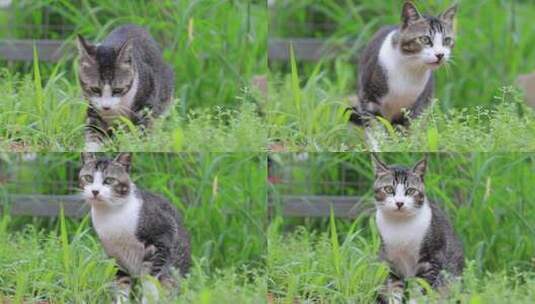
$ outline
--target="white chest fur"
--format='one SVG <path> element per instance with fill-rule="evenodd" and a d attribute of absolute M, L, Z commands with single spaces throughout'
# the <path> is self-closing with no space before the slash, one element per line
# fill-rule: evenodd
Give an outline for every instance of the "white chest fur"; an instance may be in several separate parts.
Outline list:
<path fill-rule="evenodd" d="M 392 38 L 395 33 L 395 30 L 387 36 L 381 47 L 378 57 L 379 63 L 385 70 L 388 84 L 388 91 L 386 95 L 381 98 L 380 102 L 382 110 L 381 111 L 383 116 L 390 119 L 401 114 L 402 108 L 409 109 L 416 101 L 425 88 L 425 86 L 431 75 L 431 71 L 423 66 L 417 64 L 407 56 L 402 55 L 400 51 L 392 46 Z"/>
<path fill-rule="evenodd" d="M 421 208 L 417 214 L 409 218 L 393 218 L 384 214 L 379 209 L 376 214 L 376 220 L 378 228 L 382 238 L 386 254 L 386 258 L 399 274 L 408 277 L 414 276 L 416 271 L 419 258 L 419 254 L 422 242 L 431 223 L 432 213 L 428 204 L 426 203 Z"/>
<path fill-rule="evenodd" d="M 135 235 L 138 223 L 142 201 L 134 195 L 130 195 L 121 206 L 93 206 L 91 210 L 91 216 L 93 225 L 100 239 L 107 254 L 111 257 L 115 258 L 118 264 L 131 274 L 135 275 L 140 273 L 141 268 L 144 255 L 144 245 L 137 239 Z"/>

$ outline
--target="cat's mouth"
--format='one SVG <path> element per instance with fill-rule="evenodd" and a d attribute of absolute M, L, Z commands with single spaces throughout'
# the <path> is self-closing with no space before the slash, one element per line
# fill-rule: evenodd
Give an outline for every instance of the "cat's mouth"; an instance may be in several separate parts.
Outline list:
<path fill-rule="evenodd" d="M 438 60 L 434 62 L 425 63 L 429 66 L 433 68 L 435 68 L 439 67 L 443 64 L 443 60 Z"/>

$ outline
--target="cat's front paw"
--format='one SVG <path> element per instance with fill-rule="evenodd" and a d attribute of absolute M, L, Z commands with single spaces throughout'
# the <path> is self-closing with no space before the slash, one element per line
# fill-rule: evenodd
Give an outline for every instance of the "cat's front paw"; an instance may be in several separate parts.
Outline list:
<path fill-rule="evenodd" d="M 132 282 L 130 278 L 125 276 L 120 278 L 116 280 L 114 285 L 115 292 L 114 299 L 114 303 L 119 304 L 129 303 L 129 298 L 131 287 Z"/>
<path fill-rule="evenodd" d="M 153 258 L 157 251 L 157 249 L 154 245 L 150 245 L 145 247 L 141 271 L 141 274 L 151 274 L 153 267 Z"/>

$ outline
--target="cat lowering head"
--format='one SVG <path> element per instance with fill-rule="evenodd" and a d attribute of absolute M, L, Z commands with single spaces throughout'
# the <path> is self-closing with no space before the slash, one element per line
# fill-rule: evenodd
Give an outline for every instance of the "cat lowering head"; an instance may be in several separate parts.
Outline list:
<path fill-rule="evenodd" d="M 402 9 L 402 22 L 398 33 L 393 40 L 395 47 L 399 48 L 401 54 L 416 65 L 434 69 L 439 67 L 450 60 L 452 50 L 455 44 L 454 19 L 457 12 L 458 4 L 453 5 L 437 16 L 422 15 L 411 1 L 406 1 Z"/>
<path fill-rule="evenodd" d="M 427 163 L 426 157 L 419 161 L 411 168 L 394 165 L 389 166 L 379 160 L 375 154 L 371 154 L 375 170 L 375 174 L 374 191 L 377 209 L 385 215 L 394 218 L 407 218 L 416 215 L 421 208 L 426 202 L 424 179 Z"/>
<path fill-rule="evenodd" d="M 125 115 L 129 114 L 129 107 L 128 103 L 133 99 L 132 88 L 135 87 L 137 75 L 136 71 L 132 58 L 132 39 L 125 40 L 120 46 L 116 47 L 101 45 L 95 45 L 88 42 L 80 35 L 78 35 L 79 66 L 79 79 L 84 96 L 88 99 L 92 107 L 104 116 Z"/>
<path fill-rule="evenodd" d="M 98 158 L 95 153 L 82 153 L 82 157 L 83 165 L 79 174 L 79 181 L 83 196 L 86 201 L 94 207 L 102 206 L 103 207 L 117 207 L 126 203 L 135 190 L 135 186 L 130 178 L 131 153 L 120 153 L 114 159 L 104 158 Z"/>

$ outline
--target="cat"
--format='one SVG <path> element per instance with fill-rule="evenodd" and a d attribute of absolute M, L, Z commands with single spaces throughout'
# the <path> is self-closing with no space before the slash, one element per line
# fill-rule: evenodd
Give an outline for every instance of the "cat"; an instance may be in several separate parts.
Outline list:
<path fill-rule="evenodd" d="M 180 216 L 176 209 L 169 201 L 158 195 L 139 189 L 133 182 L 130 176 L 131 161 L 132 157 L 130 153 L 120 153 L 113 159 L 97 157 L 96 153 L 82 153 L 82 160 L 83 164 L 79 174 L 80 187 L 85 200 L 91 207 L 91 217 L 94 228 L 107 254 L 115 259 L 119 267 L 116 280 L 117 292 L 117 303 L 128 299 L 134 278 L 150 275 L 156 278 L 165 286 L 172 286 L 176 284 L 171 273 L 177 269 L 182 276 L 187 274 L 191 265 L 190 240 L 189 233 L 184 227 Z"/>
<path fill-rule="evenodd" d="M 174 72 L 170 65 L 166 64 L 162 57 L 162 53 L 158 45 L 146 30 L 136 25 L 126 25 L 115 28 L 100 44 L 92 45 L 79 34 L 77 42 L 79 55 L 79 80 L 84 97 L 88 100 L 89 104 L 87 111 L 85 139 L 85 151 L 94 152 L 99 151 L 105 138 L 112 137 L 113 133 L 112 129 L 114 121 L 120 116 L 128 117 L 134 124 L 145 129 L 150 126 L 153 119 L 164 114 L 170 106 L 174 90 Z"/>
<path fill-rule="evenodd" d="M 349 120 L 358 125 L 367 126 L 371 117 L 379 116 L 384 118 L 394 125 L 408 126 L 410 121 L 420 115 L 431 102 L 434 92 L 434 82 L 433 71 L 444 65 L 450 60 L 452 50 L 455 45 L 454 20 L 458 7 L 456 3 L 437 17 L 421 15 L 413 3 L 408 1 L 402 7 L 402 22 L 400 26 L 387 26 L 380 29 L 373 37 L 363 51 L 359 61 L 359 79 L 358 100 L 355 106 L 347 109 L 351 111 Z"/>
<path fill-rule="evenodd" d="M 422 159 L 411 168 L 396 166 L 387 166 L 372 153 L 372 160 L 375 170 L 375 176 L 374 189 L 376 205 L 376 222 L 381 239 L 380 259 L 387 262 L 390 267 L 390 274 L 387 281 L 386 292 L 380 295 L 379 303 L 388 303 L 387 298 L 392 297 L 399 301 L 403 294 L 404 280 L 411 277 L 418 277 L 427 281 L 431 287 L 443 291 L 447 284 L 449 276 L 457 277 L 461 275 L 464 265 L 464 256 L 462 243 L 456 234 L 446 214 L 440 209 L 438 205 L 428 200 L 425 191 L 424 178 L 427 165 L 426 158 Z"/>

